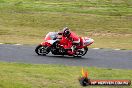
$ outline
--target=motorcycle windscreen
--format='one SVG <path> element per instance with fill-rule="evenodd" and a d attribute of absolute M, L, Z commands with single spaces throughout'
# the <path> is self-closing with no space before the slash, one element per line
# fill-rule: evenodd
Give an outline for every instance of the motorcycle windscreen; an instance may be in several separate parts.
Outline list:
<path fill-rule="evenodd" d="M 83 46 L 88 46 L 90 45 L 95 41 L 91 38 L 85 37 L 81 38 L 83 39 Z"/>
<path fill-rule="evenodd" d="M 56 38 L 58 33 L 56 32 L 50 32 L 46 35 L 45 40 L 52 40 Z"/>

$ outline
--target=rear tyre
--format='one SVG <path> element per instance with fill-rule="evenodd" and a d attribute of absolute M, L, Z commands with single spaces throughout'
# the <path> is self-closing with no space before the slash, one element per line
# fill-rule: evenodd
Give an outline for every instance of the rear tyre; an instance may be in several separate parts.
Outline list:
<path fill-rule="evenodd" d="M 80 57 L 84 56 L 87 52 L 88 51 L 88 47 L 84 47 L 83 50 L 81 50 L 77 51 L 75 55 L 73 56 L 76 57 Z"/>
<path fill-rule="evenodd" d="M 49 47 L 46 46 L 38 45 L 35 50 L 35 52 L 39 55 L 44 56 L 50 52 L 46 49 Z"/>
<path fill-rule="evenodd" d="M 88 49 L 87 45 L 85 48 L 84 46 L 84 50 L 82 56 L 83 56 L 87 53 Z"/>

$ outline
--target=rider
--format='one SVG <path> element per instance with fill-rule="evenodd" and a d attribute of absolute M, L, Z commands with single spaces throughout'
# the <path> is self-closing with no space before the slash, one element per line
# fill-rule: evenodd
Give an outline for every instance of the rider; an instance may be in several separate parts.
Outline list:
<path fill-rule="evenodd" d="M 64 44 L 64 48 L 67 49 L 68 53 L 68 54 L 73 55 L 74 54 L 73 43 L 79 43 L 80 41 L 78 40 L 80 40 L 78 36 L 73 32 L 72 33 L 68 27 L 65 27 L 62 32 L 59 32 L 59 34 L 62 34 L 62 38 L 60 42 L 63 46 Z"/>

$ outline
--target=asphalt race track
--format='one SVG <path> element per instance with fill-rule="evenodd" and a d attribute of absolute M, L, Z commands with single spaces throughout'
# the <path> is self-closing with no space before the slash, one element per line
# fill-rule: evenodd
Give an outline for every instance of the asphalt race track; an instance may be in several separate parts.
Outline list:
<path fill-rule="evenodd" d="M 51 55 L 51 54 L 47 56 L 39 56 L 34 52 L 35 46 L 27 45 L 17 45 L 1 44 L 0 47 L 0 61 L 3 62 L 3 61 L 10 62 L 30 63 L 41 64 L 60 64 L 74 66 L 93 66 L 97 67 L 112 68 L 128 69 L 132 69 L 132 50 L 121 50 L 103 49 L 89 49 L 88 54 L 81 58 L 66 57 L 58 56 Z"/>

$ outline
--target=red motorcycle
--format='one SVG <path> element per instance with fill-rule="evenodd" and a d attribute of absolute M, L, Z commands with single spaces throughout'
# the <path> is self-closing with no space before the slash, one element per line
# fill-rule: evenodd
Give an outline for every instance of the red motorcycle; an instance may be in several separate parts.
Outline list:
<path fill-rule="evenodd" d="M 70 55 L 67 53 L 67 49 L 65 49 L 63 44 L 61 42 L 60 44 L 61 38 L 62 37 L 58 37 L 58 32 L 49 32 L 44 39 L 46 41 L 44 42 L 43 42 L 36 47 L 35 52 L 39 55 L 43 55 L 43 56 L 48 54 L 50 52 L 55 55 L 68 55 L 70 56 L 72 55 Z M 92 44 L 94 41 L 94 40 L 88 37 L 79 37 L 79 41 L 77 42 L 75 41 L 74 43 L 74 40 L 72 45 L 74 46 L 72 46 L 74 54 L 72 56 L 78 56 L 80 57 L 85 55 L 86 54 L 88 50 L 88 46 Z"/>

